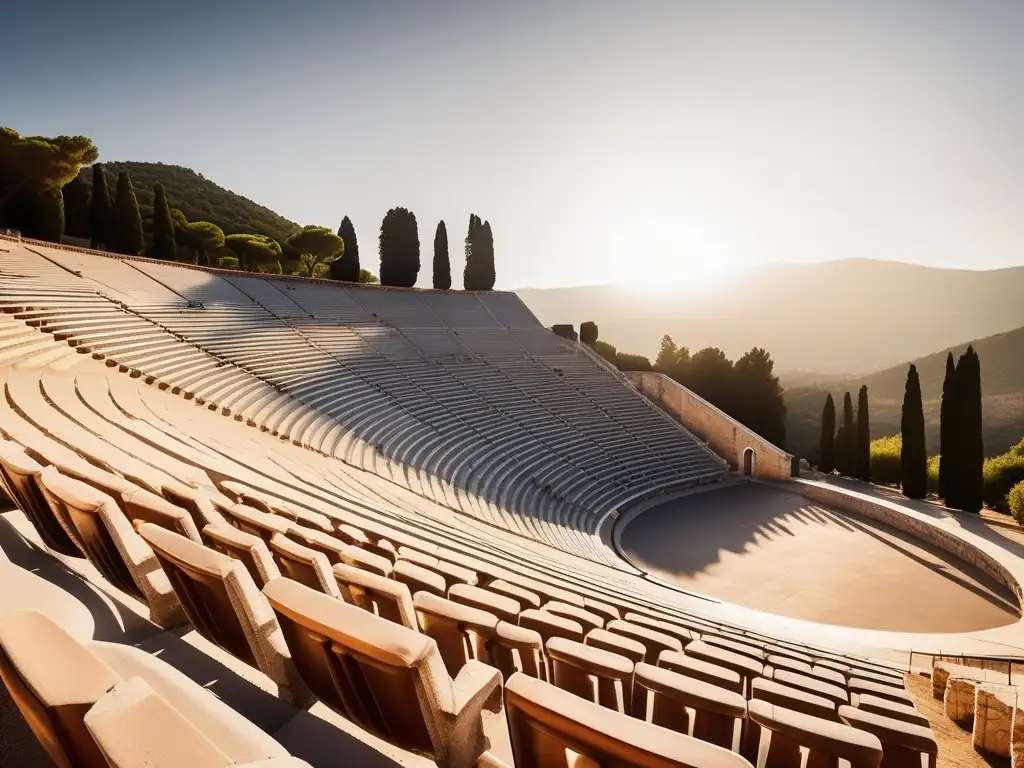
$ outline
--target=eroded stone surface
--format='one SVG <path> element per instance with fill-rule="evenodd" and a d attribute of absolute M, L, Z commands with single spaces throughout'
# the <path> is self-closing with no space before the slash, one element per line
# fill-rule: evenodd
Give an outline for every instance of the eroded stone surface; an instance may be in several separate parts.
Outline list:
<path fill-rule="evenodd" d="M 984 685 L 976 689 L 973 732 L 973 743 L 975 747 L 1001 757 L 1009 757 L 1011 740 L 1017 713 L 1018 690 L 1009 686 L 1000 686 Z M 1024 729 L 1024 721 L 1020 726 Z"/>
<path fill-rule="evenodd" d="M 947 717 L 963 727 L 969 729 L 973 727 L 975 698 L 978 681 L 952 675 L 948 679 L 945 689 L 944 704 L 944 710 Z"/>

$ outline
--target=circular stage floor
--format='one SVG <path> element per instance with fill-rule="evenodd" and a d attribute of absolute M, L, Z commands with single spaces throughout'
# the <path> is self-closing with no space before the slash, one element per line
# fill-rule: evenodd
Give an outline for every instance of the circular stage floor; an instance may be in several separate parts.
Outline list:
<path fill-rule="evenodd" d="M 743 606 L 791 618 L 866 629 L 911 632 L 967 632 L 1011 624 L 1018 619 L 1017 603 L 1009 589 L 970 565 L 903 532 L 861 516 L 829 509 L 782 489 L 750 484 L 741 484 L 682 497 L 642 513 L 626 524 L 621 534 L 621 550 L 635 565 L 662 579 L 686 589 Z"/>

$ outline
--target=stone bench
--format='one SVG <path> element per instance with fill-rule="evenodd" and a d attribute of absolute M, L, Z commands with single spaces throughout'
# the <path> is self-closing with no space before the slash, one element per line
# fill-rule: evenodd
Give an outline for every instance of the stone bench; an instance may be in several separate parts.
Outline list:
<path fill-rule="evenodd" d="M 938 749 L 934 736 L 930 728 L 912 724 L 849 706 L 841 706 L 839 710 L 840 719 L 850 726 L 877 736 L 883 745 L 885 768 L 921 768 L 921 754 L 927 755 L 929 768 L 935 768 Z"/>
<path fill-rule="evenodd" d="M 847 760 L 852 768 L 878 768 L 883 754 L 881 741 L 873 734 L 838 723 L 821 719 L 756 699 L 748 701 L 748 716 L 754 723 L 771 732 L 766 759 L 766 765 L 802 765 L 801 747 L 807 747 L 808 753 L 807 765 L 836 765 L 839 759 Z"/>
<path fill-rule="evenodd" d="M 746 702 L 742 695 L 650 664 L 640 663 L 635 666 L 635 699 L 634 716 L 686 734 L 691 725 L 688 709 L 693 709 L 692 737 L 732 750 L 736 748 L 746 713 Z"/>

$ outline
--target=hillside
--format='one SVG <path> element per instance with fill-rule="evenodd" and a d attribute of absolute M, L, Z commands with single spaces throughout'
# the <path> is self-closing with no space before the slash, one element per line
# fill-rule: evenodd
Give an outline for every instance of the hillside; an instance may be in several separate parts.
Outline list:
<path fill-rule="evenodd" d="M 646 291 L 636 287 L 598 286 L 544 290 L 528 289 L 516 291 L 545 324 L 594 320 L 599 324 L 601 338 L 623 351 L 654 355 L 664 333 L 692 350 L 715 345 L 733 359 L 757 345 L 770 351 L 779 371 L 812 371 L 830 375 L 859 376 L 952 346 L 1024 326 L 1024 267 L 986 271 L 948 270 L 895 262 L 854 259 L 809 264 L 769 265 L 740 271 L 697 289 Z"/>
<path fill-rule="evenodd" d="M 226 234 L 247 233 L 264 234 L 281 242 L 299 226 L 272 211 L 242 196 L 223 188 L 191 169 L 159 163 L 129 162 L 104 163 L 108 188 L 112 193 L 116 188 L 117 174 L 126 169 L 130 174 L 140 206 L 153 206 L 153 184 L 163 183 L 171 207 L 181 210 L 189 221 L 210 221 L 223 229 Z M 65 191 L 67 234 L 77 236 L 76 225 L 83 213 L 75 201 L 88 199 L 92 185 L 92 167 L 85 167 Z"/>
<path fill-rule="evenodd" d="M 903 363 L 860 378 L 845 380 L 829 380 L 824 383 L 793 388 L 786 391 L 788 449 L 803 455 L 816 455 L 819 436 L 821 410 L 827 394 L 831 392 L 839 409 L 845 390 L 855 394 L 861 385 L 868 385 L 870 397 L 872 437 L 897 433 L 908 364 Z M 978 352 L 982 366 L 984 435 L 986 456 L 1002 453 L 1024 436 L 1024 326 L 1015 330 L 971 342 Z M 959 356 L 968 344 L 960 344 L 914 360 L 920 374 L 925 411 L 929 453 L 939 452 L 939 409 L 947 352 Z"/>

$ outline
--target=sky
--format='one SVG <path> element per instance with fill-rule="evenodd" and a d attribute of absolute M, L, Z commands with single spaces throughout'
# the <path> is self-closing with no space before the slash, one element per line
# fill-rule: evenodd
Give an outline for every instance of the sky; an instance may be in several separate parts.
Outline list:
<path fill-rule="evenodd" d="M 417 2 L 413 0 L 155 3 L 54 0 L 5 6 L 0 123 L 28 135 L 84 134 L 96 141 L 102 160 L 156 161 L 184 166 L 299 223 L 337 227 L 344 214 L 355 222 L 363 266 L 377 270 L 377 230 L 388 208 L 406 206 L 418 216 L 423 285 L 428 285 L 434 228 L 445 219 L 453 249 L 452 274 L 462 275 L 461 243 L 471 211 L 492 222 L 499 288 L 548 287 L 605 283 L 690 284 L 750 265 L 860 257 L 898 260 L 943 267 L 987 269 L 1024 264 L 1024 2 L 867 1 L 685 1 Z"/>

